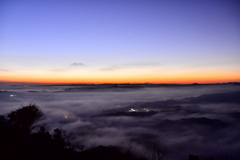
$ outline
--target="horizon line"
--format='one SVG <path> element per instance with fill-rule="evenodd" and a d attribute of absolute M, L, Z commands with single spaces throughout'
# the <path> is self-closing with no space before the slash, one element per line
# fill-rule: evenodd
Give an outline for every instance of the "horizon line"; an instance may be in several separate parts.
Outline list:
<path fill-rule="evenodd" d="M 148 82 L 140 83 L 136 82 L 132 83 L 131 82 L 121 83 L 107 83 L 109 82 L 101 83 L 86 83 L 88 82 L 80 83 L 82 82 L 76 83 L 72 83 L 66 82 L 62 83 L 56 82 L 18 82 L 4 81 L 0 81 L 0 84 L 4 84 L 2 83 L 9 84 L 13 84 L 11 85 L 18 84 L 39 84 L 56 85 L 193 85 L 210 84 L 231 84 L 240 83 L 240 81 L 228 82 L 205 82 L 201 83 L 197 82 L 187 83 L 180 83 L 175 82 L 167 83 L 158 83 Z"/>

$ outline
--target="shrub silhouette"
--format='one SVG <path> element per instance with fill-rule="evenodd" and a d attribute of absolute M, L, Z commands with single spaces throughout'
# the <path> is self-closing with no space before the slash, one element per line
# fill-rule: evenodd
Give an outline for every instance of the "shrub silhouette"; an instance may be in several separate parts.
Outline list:
<path fill-rule="evenodd" d="M 39 127 L 38 122 L 44 119 L 44 115 L 43 113 L 36 104 L 31 104 L 27 106 L 26 106 L 16 110 L 17 111 L 13 111 L 7 115 L 8 120 L 8 124 L 13 126 L 14 128 L 19 129 L 28 133 L 32 133 L 30 132 L 37 127 Z"/>
<path fill-rule="evenodd" d="M 188 160 L 199 160 L 199 156 L 195 155 L 191 155 L 190 153 Z"/>
<path fill-rule="evenodd" d="M 91 148 L 85 150 L 77 151 L 72 144 L 72 142 L 75 138 L 73 133 L 70 133 L 60 128 L 56 128 L 52 134 L 48 131 L 44 125 L 40 125 L 39 122 L 45 118 L 43 113 L 36 104 L 31 104 L 23 107 L 11 112 L 5 116 L 0 115 L 0 159 L 9 160 L 81 160 L 104 160 L 110 160 L 114 159 L 119 160 L 137 160 L 137 158 L 129 154 L 122 153 L 118 147 L 110 146 L 95 146 Z"/>
<path fill-rule="evenodd" d="M 167 154 L 168 154 L 167 148 L 163 145 L 162 144 L 159 139 L 155 138 L 151 138 L 153 139 L 148 140 L 145 145 L 146 145 L 145 152 L 145 158 L 148 160 L 163 160 L 167 158 Z"/>
<path fill-rule="evenodd" d="M 57 128 L 58 129 L 54 129 L 54 131 L 53 136 L 52 136 L 55 141 L 55 142 L 59 147 L 66 148 L 71 148 L 71 140 L 72 142 L 75 138 L 76 139 L 73 133 L 68 133 L 67 131 Z"/>
<path fill-rule="evenodd" d="M 87 150 L 83 151 L 81 155 L 81 159 L 88 160 L 133 160 L 137 159 L 130 155 L 122 153 L 120 150 L 120 148 L 113 146 L 96 146 L 98 147 L 94 147 Z"/>

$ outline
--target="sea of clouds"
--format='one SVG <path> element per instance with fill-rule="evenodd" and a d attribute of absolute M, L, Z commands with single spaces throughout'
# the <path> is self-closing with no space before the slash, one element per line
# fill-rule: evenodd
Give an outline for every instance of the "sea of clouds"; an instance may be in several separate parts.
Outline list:
<path fill-rule="evenodd" d="M 145 141 L 157 137 L 163 145 L 167 147 L 169 152 L 169 158 L 174 160 L 183 159 L 187 159 L 189 154 L 193 154 L 205 156 L 219 156 L 222 154 L 230 156 L 236 159 L 240 156 L 239 150 L 240 146 L 240 105 L 237 101 L 231 100 L 226 102 L 193 100 L 185 99 L 188 97 L 196 97 L 207 94 L 218 97 L 217 93 L 228 93 L 239 94 L 235 91 L 240 91 L 240 85 L 227 84 L 225 85 L 200 85 L 178 86 L 157 86 L 123 87 L 89 86 L 78 86 L 36 85 L 1 86 L 0 91 L 0 114 L 3 115 L 28 104 L 33 103 L 37 104 L 46 116 L 44 123 L 48 124 L 48 128 L 52 131 L 55 128 L 61 128 L 75 133 L 78 142 L 88 147 L 94 145 L 116 145 L 127 149 L 131 143 L 133 155 L 141 156 L 144 152 L 144 147 Z M 132 109 L 138 113 L 128 112 Z"/>

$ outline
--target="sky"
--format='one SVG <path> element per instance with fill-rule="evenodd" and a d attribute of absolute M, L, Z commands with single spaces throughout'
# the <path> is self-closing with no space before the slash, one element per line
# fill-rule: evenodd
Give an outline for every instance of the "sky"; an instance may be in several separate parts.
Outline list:
<path fill-rule="evenodd" d="M 147 82 L 154 83 L 191 83 L 240 82 L 240 2 L 231 0 L 227 1 L 173 0 L 168 1 L 138 0 L 104 0 L 100 1 L 54 0 L 49 1 L 45 0 L 0 0 L 0 81 L 5 82 L 64 83 L 143 83 Z"/>

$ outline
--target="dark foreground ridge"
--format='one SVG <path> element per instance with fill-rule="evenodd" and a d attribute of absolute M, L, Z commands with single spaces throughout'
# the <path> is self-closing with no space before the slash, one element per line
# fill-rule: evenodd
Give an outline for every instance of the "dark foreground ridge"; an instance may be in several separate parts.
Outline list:
<path fill-rule="evenodd" d="M 14 111 L 13 111 L 5 116 L 1 115 L 0 118 L 0 155 L 1 159 L 8 160 L 82 160 L 93 160 L 97 159 L 106 160 L 114 159 L 119 160 L 135 160 L 139 159 L 131 155 L 130 151 L 125 153 L 120 150 L 120 148 L 113 146 L 92 146 L 84 150 L 84 146 L 83 146 L 73 142 L 75 138 L 73 134 L 59 128 L 54 129 L 54 133 L 50 133 L 46 128 L 46 125 L 40 123 L 45 117 L 41 110 L 35 104 L 31 104 Z"/>

